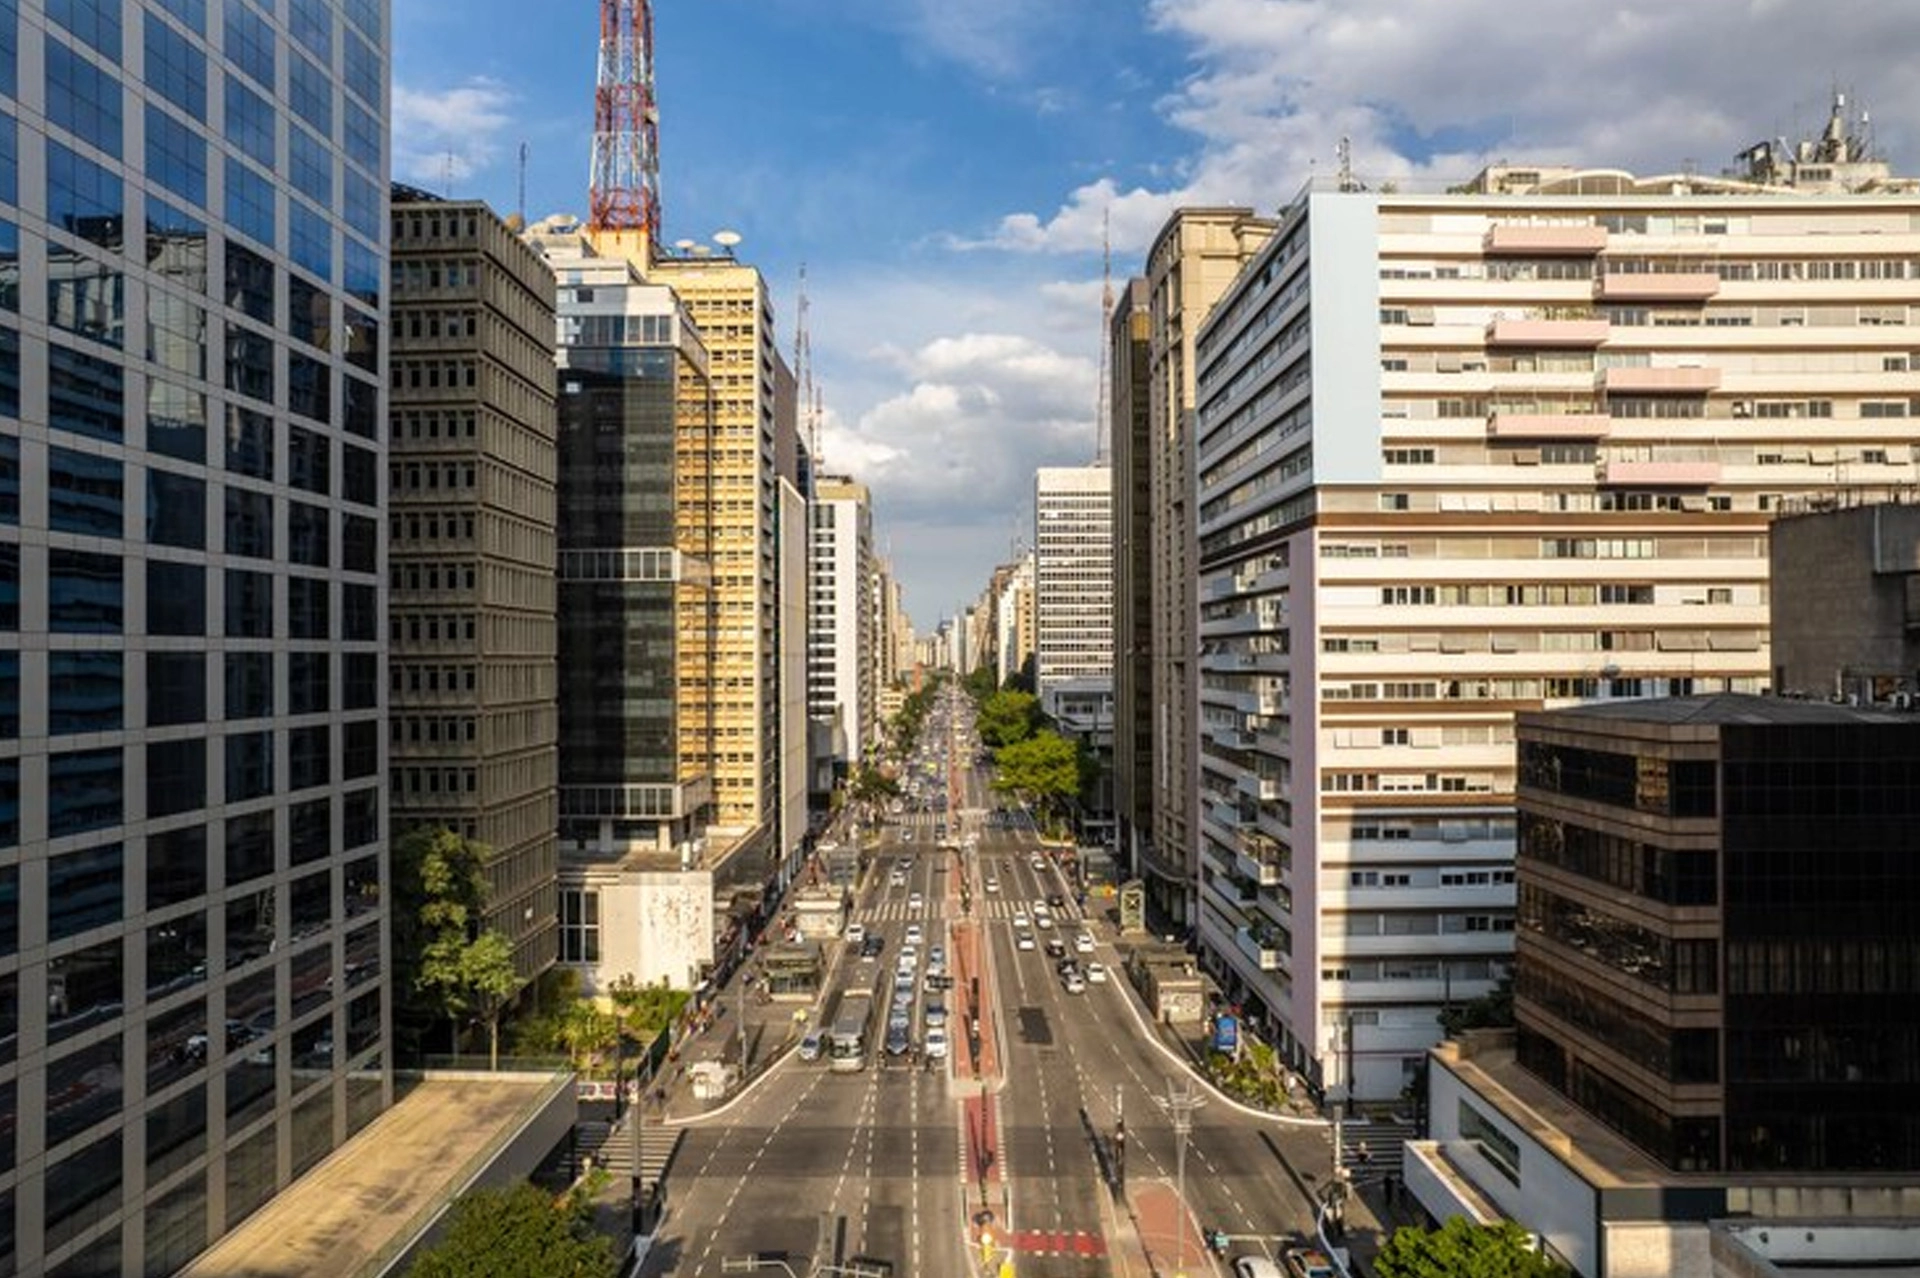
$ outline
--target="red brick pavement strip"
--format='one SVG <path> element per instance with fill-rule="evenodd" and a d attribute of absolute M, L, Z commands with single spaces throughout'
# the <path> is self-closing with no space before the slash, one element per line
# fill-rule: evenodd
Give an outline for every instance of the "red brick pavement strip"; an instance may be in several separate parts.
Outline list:
<path fill-rule="evenodd" d="M 1128 1195 L 1141 1239 L 1155 1273 L 1174 1274 L 1181 1253 L 1180 1240 L 1182 1229 L 1186 1235 L 1184 1253 L 1187 1274 L 1211 1274 L 1215 1269 L 1206 1252 L 1205 1240 L 1193 1218 L 1171 1186 L 1159 1182 L 1129 1183 Z"/>

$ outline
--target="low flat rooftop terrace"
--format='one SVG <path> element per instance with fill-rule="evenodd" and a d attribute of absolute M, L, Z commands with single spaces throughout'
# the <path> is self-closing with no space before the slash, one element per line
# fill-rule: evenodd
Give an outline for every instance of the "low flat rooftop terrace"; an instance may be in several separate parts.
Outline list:
<path fill-rule="evenodd" d="M 559 1103 L 570 1126 L 576 1111 L 570 1074 L 460 1074 L 396 1082 L 396 1104 L 183 1270 L 179 1278 L 370 1278 L 405 1251 L 450 1201 L 485 1173 L 523 1132 L 558 1120 L 546 1112 Z M 531 1168 L 515 1168 L 508 1180 Z"/>

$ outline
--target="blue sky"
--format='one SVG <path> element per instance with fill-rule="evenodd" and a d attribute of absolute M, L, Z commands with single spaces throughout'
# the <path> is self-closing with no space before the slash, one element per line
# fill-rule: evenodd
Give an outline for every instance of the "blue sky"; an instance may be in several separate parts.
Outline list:
<path fill-rule="evenodd" d="M 1879 142 L 1904 172 L 1915 172 L 1920 73 L 1909 0 L 1849 0 L 1844 24 L 1810 0 L 1274 0 L 654 0 L 665 221 L 668 240 L 735 229 L 772 286 L 789 355 L 799 264 L 809 267 L 813 353 L 827 408 L 825 463 L 873 486 L 878 538 L 907 587 L 909 611 L 923 631 L 973 597 L 1030 526 L 1032 469 L 1093 458 L 1102 216 L 1112 217 L 1116 279 L 1137 271 L 1152 233 L 1179 203 L 1278 205 L 1315 171 L 1331 172 L 1338 137 L 1348 135 L 1362 177 L 1410 182 L 1460 180 L 1490 159 L 1581 162 L 1654 172 L 1723 166 L 1746 143 L 1817 124 L 1836 80 L 1872 107 Z M 432 189 L 515 209 L 518 146 L 528 144 L 527 213 L 584 212 L 598 20 L 595 0 L 529 6 L 522 0 L 395 0 L 395 176 Z"/>

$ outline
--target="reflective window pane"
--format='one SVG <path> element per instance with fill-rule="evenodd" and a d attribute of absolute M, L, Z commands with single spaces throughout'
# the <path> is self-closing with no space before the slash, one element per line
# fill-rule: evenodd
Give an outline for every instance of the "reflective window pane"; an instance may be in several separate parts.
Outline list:
<path fill-rule="evenodd" d="M 117 843 L 52 857 L 48 863 L 48 936 L 55 941 L 121 921 L 124 904 L 124 855 L 122 845 Z"/>
<path fill-rule="evenodd" d="M 226 720 L 233 721 L 269 717 L 274 714 L 273 654 L 265 652 L 230 652 L 225 655 Z"/>
<path fill-rule="evenodd" d="M 233 803 L 266 796 L 273 792 L 274 782 L 272 736 L 271 732 L 256 732 L 229 736 L 225 743 L 226 765 L 226 802 Z"/>
<path fill-rule="evenodd" d="M 117 442 L 123 437 L 125 422 L 125 376 L 122 364 L 92 356 L 55 342 L 47 343 L 49 424 L 54 428 Z"/>
<path fill-rule="evenodd" d="M 148 13 L 145 18 L 145 51 L 146 83 L 193 119 L 202 120 L 207 117 L 207 72 L 205 55 L 155 13 Z"/>
<path fill-rule="evenodd" d="M 148 773 L 148 815 L 152 820 L 204 808 L 207 798 L 207 740 L 198 735 L 178 740 L 150 743 L 146 746 Z"/>
<path fill-rule="evenodd" d="M 60 1041 L 122 1015 L 124 1009 L 122 985 L 123 964 L 121 942 L 118 938 L 49 959 L 47 968 L 48 1012 L 47 1038 L 50 1043 Z"/>
<path fill-rule="evenodd" d="M 196 824 L 185 828 L 149 835 L 147 841 L 147 905 L 149 910 L 156 910 L 201 896 L 207 889 L 207 843 L 205 826 Z"/>
<path fill-rule="evenodd" d="M 50 138 L 46 141 L 47 221 L 71 235 L 117 251 L 124 239 L 125 201 L 123 183 L 117 175 Z"/>
<path fill-rule="evenodd" d="M 81 651 L 60 649 L 48 652 L 48 728 L 51 735 L 114 732 L 125 726 L 125 696 L 122 653 L 115 651 Z"/>
<path fill-rule="evenodd" d="M 146 657 L 147 723 L 152 727 L 205 723 L 207 716 L 206 658 L 203 653 L 151 650 Z"/>
<path fill-rule="evenodd" d="M 148 175 L 167 190 L 182 199 L 204 208 L 207 203 L 208 169 L 208 147 L 205 137 L 160 107 L 150 104 L 146 110 L 146 158 Z"/>
<path fill-rule="evenodd" d="M 48 119 L 111 157 L 120 158 L 122 138 L 122 89 L 116 77 L 58 39 L 50 37 L 44 42 L 45 71 L 45 111 Z"/>
<path fill-rule="evenodd" d="M 147 509 L 146 536 L 149 544 L 204 549 L 206 542 L 206 493 L 204 480 L 153 468 L 147 470 Z"/>
<path fill-rule="evenodd" d="M 148 633 L 156 635 L 197 636 L 206 634 L 206 568 L 196 563 L 179 563 L 154 559 L 147 562 L 148 614 L 147 623 Z"/>
<path fill-rule="evenodd" d="M 57 633 L 121 633 L 124 620 L 122 565 L 121 557 L 53 547 L 48 550 L 48 617 L 50 629 Z"/>
<path fill-rule="evenodd" d="M 55 446 L 48 449 L 48 519 L 51 530 L 118 539 L 124 536 L 124 494 L 121 462 L 114 458 Z"/>

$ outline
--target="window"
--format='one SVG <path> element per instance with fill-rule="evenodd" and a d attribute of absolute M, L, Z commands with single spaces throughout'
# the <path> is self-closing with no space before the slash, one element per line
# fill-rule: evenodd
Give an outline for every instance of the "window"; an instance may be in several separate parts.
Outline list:
<path fill-rule="evenodd" d="M 275 815 L 271 810 L 228 819 L 225 826 L 225 884 L 231 888 L 273 874 L 275 869 Z"/>
<path fill-rule="evenodd" d="M 199 636 L 207 633 L 205 569 L 201 564 L 179 563 L 154 559 L 147 561 L 147 628 L 151 635 Z"/>
<path fill-rule="evenodd" d="M 225 635 L 231 638 L 271 638 L 274 633 L 273 578 L 267 574 L 228 568 L 225 574 Z"/>
<path fill-rule="evenodd" d="M 148 817 L 156 819 L 205 807 L 207 780 L 206 739 L 196 735 L 182 740 L 148 743 L 147 750 L 148 789 Z"/>
<path fill-rule="evenodd" d="M 203 723 L 206 719 L 206 661 L 202 653 L 152 650 L 146 655 L 147 726 L 155 727 Z"/>
<path fill-rule="evenodd" d="M 272 498 L 267 494 L 229 486 L 225 492 L 225 550 L 226 554 L 271 560 L 273 552 Z"/>
<path fill-rule="evenodd" d="M 121 59 L 122 37 L 120 6 L 117 0 L 50 0 L 46 5 L 46 15 L 107 59 L 116 62 Z"/>
<path fill-rule="evenodd" d="M 51 839 L 121 824 L 123 799 L 122 758 L 118 747 L 52 754 L 49 758 L 47 833 Z"/>
<path fill-rule="evenodd" d="M 103 555 L 55 547 L 48 550 L 48 628 L 57 633 L 122 633 L 124 621 L 122 559 L 116 555 Z"/>
<path fill-rule="evenodd" d="M 274 793 L 272 733 L 268 732 L 253 732 L 226 737 L 225 745 L 226 802 L 233 803 L 263 797 Z"/>
<path fill-rule="evenodd" d="M 206 498 L 204 481 L 157 469 L 147 471 L 147 541 L 152 544 L 204 550 L 206 542 Z"/>
<path fill-rule="evenodd" d="M 116 651 L 81 651 L 58 649 L 48 652 L 48 730 L 53 736 L 118 731 L 124 724 L 124 701 L 122 654 Z"/>
<path fill-rule="evenodd" d="M 290 821 L 289 858 L 291 865 L 298 866 L 326 858 L 332 851 L 331 799 L 321 798 L 294 805 L 289 810 Z"/>
<path fill-rule="evenodd" d="M 207 118 L 207 76 L 205 56 L 188 40 L 150 11 L 145 18 L 145 83 L 193 119 L 199 120 Z"/>
<path fill-rule="evenodd" d="M 270 480 L 274 478 L 274 432 L 272 419 L 266 414 L 231 405 L 228 410 L 225 467 L 229 472 Z"/>
<path fill-rule="evenodd" d="M 47 343 L 49 425 L 57 429 L 116 442 L 123 438 L 125 417 L 124 372 L 120 365 L 53 342 Z"/>
<path fill-rule="evenodd" d="M 148 835 L 146 863 L 148 910 L 155 910 L 201 896 L 206 892 L 206 827 L 197 823 L 181 829 Z"/>
<path fill-rule="evenodd" d="M 229 60 L 264 89 L 272 91 L 276 83 L 275 39 L 268 21 L 245 0 L 224 0 L 225 49 Z"/>
<path fill-rule="evenodd" d="M 324 578 L 295 577 L 288 578 L 289 636 L 298 639 L 327 639 L 331 637 L 330 618 L 330 583 Z"/>
<path fill-rule="evenodd" d="M 324 650 L 300 650 L 289 653 L 289 711 L 296 715 L 326 712 L 330 707 L 330 679 L 331 655 Z"/>
<path fill-rule="evenodd" d="M 50 223 L 69 234 L 110 249 L 119 249 L 124 237 L 125 199 L 121 178 L 51 138 L 46 142 L 47 184 L 47 218 Z M 117 85 L 112 89 L 117 101 L 120 90 Z"/>
<path fill-rule="evenodd" d="M 116 924 L 122 919 L 124 899 L 123 880 L 124 857 L 122 845 L 116 843 L 49 858 L 48 865 L 48 939 L 58 941 L 98 927 Z"/>
<path fill-rule="evenodd" d="M 598 892 L 563 890 L 559 894 L 560 918 L 559 961 L 567 963 L 596 963 L 600 959 Z"/>
<path fill-rule="evenodd" d="M 327 508 L 291 500 L 288 504 L 288 557 L 291 562 L 300 565 L 325 568 L 329 564 L 331 545 L 330 513 Z"/>
<path fill-rule="evenodd" d="M 226 388 L 271 404 L 275 395 L 274 347 L 271 338 L 240 325 L 228 324 L 226 332 Z"/>
<path fill-rule="evenodd" d="M 276 116 L 272 103 L 250 89 L 239 79 L 229 76 L 225 81 L 225 119 L 226 139 L 244 154 L 269 170 L 277 168 Z"/>
<path fill-rule="evenodd" d="M 51 530 L 118 539 L 124 535 L 124 501 L 121 463 L 117 459 L 55 446 L 48 449 L 48 517 Z"/>
<path fill-rule="evenodd" d="M 122 273 L 80 252 L 50 250 L 50 270 L 47 282 L 48 319 L 51 324 L 67 332 L 117 348 L 125 343 L 125 283 Z"/>
<path fill-rule="evenodd" d="M 290 769 L 290 789 L 299 790 L 328 784 L 331 778 L 332 756 L 330 727 L 324 724 L 290 730 L 288 734 L 288 750 Z"/>
<path fill-rule="evenodd" d="M 307 58 L 296 53 L 289 58 L 289 103 L 297 116 L 324 137 L 332 135 L 333 106 L 332 85 L 327 73 Z"/>
<path fill-rule="evenodd" d="M 262 245 L 275 245 L 276 210 L 273 183 L 270 179 L 236 156 L 228 156 L 225 164 L 226 182 L 225 216 L 229 225 Z"/>
<path fill-rule="evenodd" d="M 204 137 L 160 107 L 149 104 L 146 110 L 146 161 L 149 175 L 164 188 L 180 198 L 200 207 L 206 207 L 208 177 L 207 144 Z"/>
<path fill-rule="evenodd" d="M 49 38 L 44 43 L 46 82 L 45 112 L 47 119 L 115 159 L 121 156 L 123 90 L 115 77 L 56 38 Z"/>

